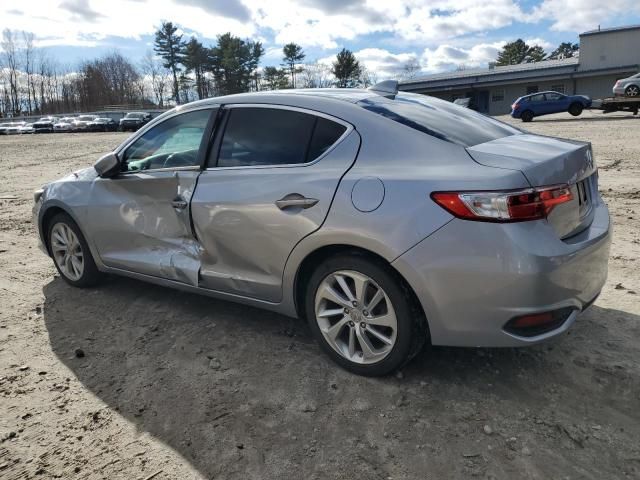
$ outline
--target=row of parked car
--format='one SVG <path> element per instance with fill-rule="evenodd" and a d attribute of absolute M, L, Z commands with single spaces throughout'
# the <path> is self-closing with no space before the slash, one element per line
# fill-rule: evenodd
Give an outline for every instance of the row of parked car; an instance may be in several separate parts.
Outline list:
<path fill-rule="evenodd" d="M 0 123 L 0 134 L 22 134 L 43 133 L 66 132 L 93 132 L 100 131 L 104 132 L 111 131 L 135 131 L 150 121 L 152 117 L 151 114 L 144 112 L 129 112 L 123 118 L 118 121 L 111 118 L 94 115 L 82 115 L 75 117 L 63 117 L 45 116 L 32 123 L 24 121 Z"/>

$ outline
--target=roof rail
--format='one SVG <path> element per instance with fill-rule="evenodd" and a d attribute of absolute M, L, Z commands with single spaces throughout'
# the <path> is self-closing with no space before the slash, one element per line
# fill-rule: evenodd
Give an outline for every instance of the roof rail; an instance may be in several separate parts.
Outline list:
<path fill-rule="evenodd" d="M 368 90 L 384 95 L 396 95 L 398 92 L 398 80 L 386 80 L 377 83 L 366 90 Z"/>

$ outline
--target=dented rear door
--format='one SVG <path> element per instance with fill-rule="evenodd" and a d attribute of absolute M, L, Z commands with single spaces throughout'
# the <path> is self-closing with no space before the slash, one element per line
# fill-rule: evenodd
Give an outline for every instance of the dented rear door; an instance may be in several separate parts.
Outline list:
<path fill-rule="evenodd" d="M 209 167 L 202 172 L 192 201 L 192 217 L 197 237 L 203 249 L 201 260 L 200 287 L 273 302 L 281 300 L 283 271 L 288 256 L 298 242 L 319 228 L 324 221 L 341 178 L 355 161 L 361 139 L 351 125 L 333 117 L 288 107 L 241 105 L 228 109 L 217 137 Z"/>

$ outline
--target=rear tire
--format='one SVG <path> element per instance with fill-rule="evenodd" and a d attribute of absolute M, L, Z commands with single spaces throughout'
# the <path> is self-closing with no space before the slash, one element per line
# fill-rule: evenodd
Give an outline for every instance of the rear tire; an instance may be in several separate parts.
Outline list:
<path fill-rule="evenodd" d="M 524 122 L 531 122 L 534 117 L 534 115 L 532 111 L 530 110 L 525 110 L 521 115 L 521 120 Z"/>
<path fill-rule="evenodd" d="M 570 105 L 568 111 L 572 116 L 578 116 L 583 112 L 583 108 L 584 108 L 582 104 L 577 102 Z"/>
<path fill-rule="evenodd" d="M 629 97 L 636 97 L 640 96 L 640 87 L 636 85 L 629 85 L 625 90 L 625 95 Z"/>
<path fill-rule="evenodd" d="M 70 285 L 81 288 L 92 286 L 99 282 L 103 275 L 97 268 L 85 238 L 74 220 L 67 214 L 62 212 L 57 214 L 47 223 L 47 234 L 48 246 L 55 265 L 62 278 Z"/>
<path fill-rule="evenodd" d="M 339 365 L 350 372 L 367 376 L 379 376 L 386 375 L 402 367 L 418 353 L 428 339 L 428 330 L 424 316 L 416 300 L 397 273 L 381 261 L 358 254 L 340 254 L 325 261 L 315 269 L 309 280 L 306 291 L 304 309 L 311 329 L 322 349 Z"/>

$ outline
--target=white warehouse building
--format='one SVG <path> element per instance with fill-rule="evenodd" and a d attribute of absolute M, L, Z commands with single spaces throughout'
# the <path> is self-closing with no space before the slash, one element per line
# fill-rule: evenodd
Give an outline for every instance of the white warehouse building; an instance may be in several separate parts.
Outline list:
<path fill-rule="evenodd" d="M 405 91 L 430 95 L 451 101 L 460 98 L 471 97 L 480 112 L 495 115 L 510 113 L 512 102 L 518 97 L 539 91 L 552 90 L 568 94 L 578 94 L 587 95 L 594 99 L 612 96 L 612 89 L 616 80 L 633 75 L 640 70 L 640 25 L 636 25 L 590 31 L 580 34 L 580 45 L 579 56 L 569 58 L 514 65 L 465 70 L 424 76 L 401 82 L 398 89 Z"/>

